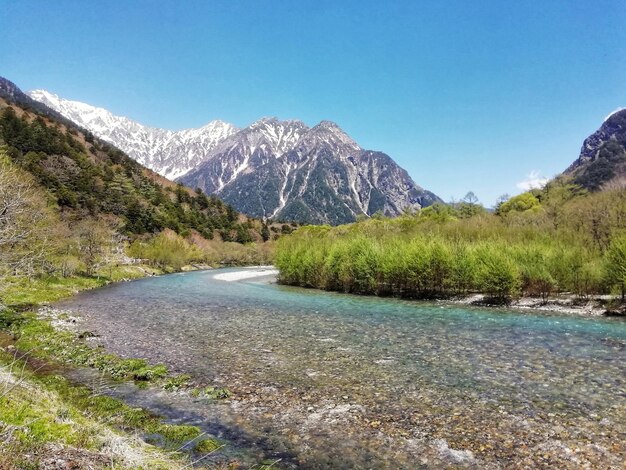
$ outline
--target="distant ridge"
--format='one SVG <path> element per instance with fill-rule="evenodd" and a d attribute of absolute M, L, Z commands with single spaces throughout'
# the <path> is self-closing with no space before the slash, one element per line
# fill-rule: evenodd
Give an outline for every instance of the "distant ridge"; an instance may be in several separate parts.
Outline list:
<path fill-rule="evenodd" d="M 114 115 L 107 110 L 75 101 L 66 100 L 44 90 L 35 90 L 28 93 L 30 97 L 59 112 L 62 116 L 87 129 L 104 140 L 117 146 L 137 161 L 169 179 L 176 179 L 198 165 L 205 155 L 209 152 L 220 142 L 238 130 L 232 125 L 218 120 L 212 121 L 199 129 L 190 129 L 177 132 L 144 126 L 128 118 Z"/>

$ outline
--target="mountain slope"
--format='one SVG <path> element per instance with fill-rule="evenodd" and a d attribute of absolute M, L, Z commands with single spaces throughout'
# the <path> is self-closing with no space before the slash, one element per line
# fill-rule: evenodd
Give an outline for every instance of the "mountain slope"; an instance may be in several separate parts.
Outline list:
<path fill-rule="evenodd" d="M 275 118 L 264 118 L 239 131 L 231 125 L 216 121 L 200 129 L 174 132 L 146 127 L 125 118 L 117 117 L 103 109 L 63 99 L 39 89 L 29 95 L 51 106 L 65 117 L 87 128 L 95 134 L 127 151 L 133 158 L 165 176 L 176 178 L 188 186 L 201 188 L 206 194 L 215 194 L 241 211 L 253 217 L 271 218 L 309 223 L 339 224 L 354 221 L 359 215 L 371 215 L 379 211 L 392 216 L 400 214 L 404 209 L 425 207 L 441 200 L 437 196 L 421 188 L 386 154 L 363 149 L 334 123 L 326 120 L 311 128 L 298 120 L 282 121 Z"/>
<path fill-rule="evenodd" d="M 64 219 L 76 221 L 106 219 L 123 235 L 133 237 L 162 231 L 168 229 L 185 236 L 194 232 L 210 240 L 217 230 L 227 240 L 241 233 L 242 241 L 249 241 L 249 229 L 254 232 L 252 221 L 244 221 L 234 209 L 215 197 L 201 194 L 167 180 L 146 168 L 116 148 L 92 135 L 23 93 L 10 81 L 0 78 L 0 141 L 13 163 L 32 174 L 41 189 L 47 193 Z"/>
<path fill-rule="evenodd" d="M 572 177 L 574 182 L 590 190 L 597 190 L 615 180 L 626 177 L 626 109 L 621 109 L 608 116 L 598 130 L 584 141 L 579 158 L 575 161 L 565 170 L 564 174 Z"/>
<path fill-rule="evenodd" d="M 256 122 L 220 143 L 213 152 L 207 154 L 205 161 L 181 179 L 187 181 L 193 182 L 194 187 L 199 187 L 208 193 L 219 193 L 226 187 L 240 178 L 255 173 L 257 169 L 279 158 L 295 145 L 308 129 L 306 125 L 299 121 L 279 121 L 274 118 L 265 118 Z"/>
<path fill-rule="evenodd" d="M 143 165 L 170 179 L 174 179 L 181 176 L 199 164 L 202 159 L 220 142 L 238 130 L 232 125 L 218 120 L 212 121 L 200 128 L 183 130 L 177 132 L 144 126 L 125 117 L 116 116 L 106 110 L 75 101 L 66 100 L 44 90 L 35 90 L 28 93 L 31 98 L 52 108 L 66 118 L 119 148 Z"/>
<path fill-rule="evenodd" d="M 261 145 L 249 145 L 239 139 L 240 131 L 222 144 L 223 152 L 214 152 L 203 164 L 180 179 L 184 184 L 214 192 L 243 212 L 256 217 L 292 220 L 307 223 L 328 223 L 333 225 L 354 221 L 358 215 L 371 215 L 378 211 L 397 216 L 403 209 L 426 206 L 439 201 L 438 197 L 416 185 L 405 171 L 384 153 L 364 150 L 334 123 L 325 121 L 310 129 L 298 121 L 279 121 L 275 119 L 264 119 L 248 128 L 263 136 L 258 141 Z M 289 135 L 295 137 L 289 146 L 273 152 L 272 137 L 280 135 L 277 129 L 290 129 Z M 220 177 L 233 160 L 241 163 L 239 175 L 225 179 Z M 216 174 L 220 185 L 215 184 Z"/>

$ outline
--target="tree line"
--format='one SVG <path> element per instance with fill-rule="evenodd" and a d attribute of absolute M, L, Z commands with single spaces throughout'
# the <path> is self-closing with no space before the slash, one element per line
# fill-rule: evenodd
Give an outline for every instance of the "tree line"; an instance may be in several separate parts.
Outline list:
<path fill-rule="evenodd" d="M 93 217 L 103 214 L 111 214 L 119 217 L 125 222 L 121 230 L 130 235 L 139 235 L 169 229 L 183 236 L 188 236 L 193 229 L 209 240 L 215 231 L 219 231 L 223 238 L 244 243 L 251 241 L 247 227 L 240 226 L 238 212 L 214 196 L 207 196 L 200 191 L 192 192 L 180 185 L 162 185 L 148 175 L 143 167 L 117 149 L 86 134 L 83 142 L 75 129 L 64 130 L 57 124 L 47 122 L 40 116 L 18 116 L 13 107 L 6 107 L 0 115 L 0 139 L 6 144 L 6 152 L 13 162 L 35 176 L 38 182 L 53 194 L 59 207 L 64 210 L 78 212 L 81 217 Z"/>
<path fill-rule="evenodd" d="M 556 180 L 541 191 L 533 191 L 501 202 L 494 213 L 488 212 L 474 201 L 447 205 L 437 205 L 393 219 L 381 216 L 340 227 L 304 227 L 281 239 L 277 247 L 276 264 L 280 271 L 280 281 L 286 284 L 363 294 L 386 295 L 410 298 L 444 298 L 484 292 L 492 301 L 503 302 L 522 295 L 545 298 L 555 294 L 569 293 L 583 298 L 606 293 L 623 294 L 626 277 L 626 195 L 624 189 L 618 188 L 590 194 L 564 180 Z"/>

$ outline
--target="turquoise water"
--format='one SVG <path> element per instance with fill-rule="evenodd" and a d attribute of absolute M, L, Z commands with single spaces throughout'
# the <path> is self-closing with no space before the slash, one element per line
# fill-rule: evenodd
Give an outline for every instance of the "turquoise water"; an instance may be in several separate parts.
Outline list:
<path fill-rule="evenodd" d="M 209 417 L 243 429 L 277 455 L 290 454 L 295 465 L 313 467 L 405 468 L 455 466 L 481 467 L 540 466 L 621 468 L 625 461 L 626 421 L 626 322 L 620 319 L 590 318 L 352 296 L 279 286 L 267 278 L 236 282 L 217 281 L 214 276 L 226 269 L 149 278 L 83 293 L 59 306 L 80 313 L 85 328 L 100 334 L 102 343 L 119 354 L 163 362 L 176 371 L 190 373 L 200 382 L 229 387 L 236 395 L 227 405 L 205 411 Z"/>

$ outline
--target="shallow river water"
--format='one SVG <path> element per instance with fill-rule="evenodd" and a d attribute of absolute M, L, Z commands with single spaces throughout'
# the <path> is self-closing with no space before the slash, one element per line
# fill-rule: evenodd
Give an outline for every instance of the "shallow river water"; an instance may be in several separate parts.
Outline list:
<path fill-rule="evenodd" d="M 626 452 L 626 321 L 613 318 L 590 318 L 354 296 L 278 286 L 271 275 L 237 281 L 222 275 L 236 270 L 214 270 L 171 275 L 123 283 L 83 293 L 57 306 L 80 315 L 83 328 L 100 335 L 99 340 L 109 349 L 124 356 L 140 357 L 167 364 L 173 371 L 190 373 L 199 383 L 228 387 L 234 394 L 230 400 L 214 405 L 153 396 L 145 399 L 170 400 L 183 421 L 185 408 L 196 423 L 206 421 L 211 431 L 234 446 L 246 443 L 264 458 L 280 460 L 279 466 L 317 468 L 428 468 L 455 467 L 498 468 L 625 468 Z"/>

